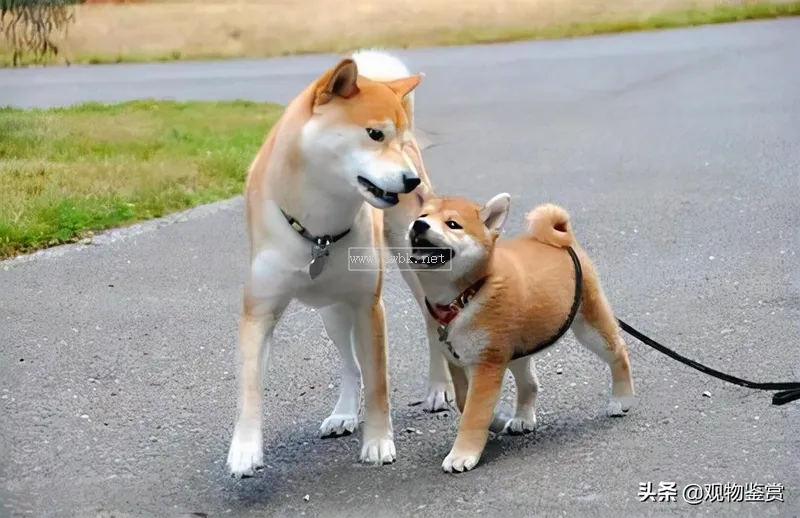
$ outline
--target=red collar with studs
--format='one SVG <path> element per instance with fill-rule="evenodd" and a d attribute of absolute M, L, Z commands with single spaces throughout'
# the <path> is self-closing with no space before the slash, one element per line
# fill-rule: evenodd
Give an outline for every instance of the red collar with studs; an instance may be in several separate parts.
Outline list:
<path fill-rule="evenodd" d="M 479 291 L 488 278 L 486 276 L 470 286 L 452 301 L 448 305 L 432 304 L 425 298 L 426 307 L 433 318 L 442 326 L 447 326 Z"/>

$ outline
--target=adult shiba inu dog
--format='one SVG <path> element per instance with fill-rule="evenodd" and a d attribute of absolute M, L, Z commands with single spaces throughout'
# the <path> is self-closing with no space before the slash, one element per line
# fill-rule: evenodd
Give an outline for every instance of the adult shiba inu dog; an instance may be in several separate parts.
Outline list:
<path fill-rule="evenodd" d="M 400 60 L 379 51 L 361 51 L 335 65 L 310 84 L 288 106 L 250 165 L 245 191 L 245 206 L 250 253 L 239 326 L 239 380 L 238 413 L 226 463 L 234 476 L 249 476 L 263 464 L 262 433 L 263 366 L 269 355 L 274 329 L 289 303 L 295 299 L 320 310 L 325 329 L 339 351 L 343 365 L 339 398 L 330 416 L 320 425 L 323 437 L 349 434 L 357 429 L 362 379 L 365 393 L 365 410 L 361 461 L 380 464 L 393 462 L 396 456 L 390 412 L 387 367 L 386 323 L 382 298 L 383 274 L 382 247 L 405 247 L 408 226 L 419 212 L 420 199 L 415 191 L 431 188 L 413 132 L 414 94 L 423 74 L 411 74 Z M 445 409 L 452 386 L 445 358 L 433 346 L 430 367 L 430 393 L 425 403 L 428 410 Z M 348 267 L 348 250 L 352 248 L 368 255 L 373 268 L 354 270 Z M 425 300 L 415 275 L 406 269 L 402 272 L 422 309 Z M 429 335 L 435 336 L 436 322 L 428 317 Z"/>
<path fill-rule="evenodd" d="M 510 196 L 504 193 L 496 196 L 481 207 L 463 198 L 427 196 L 419 216 L 408 230 L 417 275 L 422 284 L 428 310 L 440 325 L 441 347 L 448 360 L 461 417 L 455 443 L 441 466 L 448 472 L 470 470 L 478 463 L 488 438 L 491 425 L 496 426 L 494 410 L 499 398 L 506 368 L 513 374 L 517 393 L 515 416 L 503 424 L 507 432 L 514 434 L 532 431 L 536 422 L 534 404 L 538 389 L 538 380 L 530 355 L 553 343 L 571 328 L 578 341 L 610 365 L 612 380 L 612 396 L 606 413 L 612 416 L 623 416 L 633 404 L 634 391 L 626 345 L 593 265 L 575 240 L 567 211 L 555 205 L 541 205 L 526 215 L 528 226 L 524 234 L 514 238 L 497 240 L 509 212 Z"/>

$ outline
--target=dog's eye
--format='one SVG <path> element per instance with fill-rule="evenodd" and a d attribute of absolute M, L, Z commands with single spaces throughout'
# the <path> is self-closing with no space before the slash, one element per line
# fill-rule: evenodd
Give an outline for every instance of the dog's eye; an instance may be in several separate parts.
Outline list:
<path fill-rule="evenodd" d="M 370 138 L 374 141 L 378 142 L 382 142 L 383 141 L 385 137 L 383 132 L 382 131 L 371 128 L 366 128 L 366 130 Z"/>
<path fill-rule="evenodd" d="M 446 223 L 447 226 L 452 229 L 462 229 L 463 227 L 456 222 L 452 220 L 448 220 Z"/>
<path fill-rule="evenodd" d="M 428 216 L 428 214 L 422 214 L 419 217 L 419 218 L 423 218 Z"/>

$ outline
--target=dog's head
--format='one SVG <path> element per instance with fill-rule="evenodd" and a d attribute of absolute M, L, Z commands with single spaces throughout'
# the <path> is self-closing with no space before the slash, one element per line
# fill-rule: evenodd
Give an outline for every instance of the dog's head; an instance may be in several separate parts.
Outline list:
<path fill-rule="evenodd" d="M 416 88 L 422 78 L 420 74 L 388 82 L 374 81 L 359 75 L 354 59 L 345 59 L 317 79 L 313 85 L 313 103 L 311 117 L 303 128 L 301 142 L 304 158 L 311 165 L 309 175 L 321 170 L 325 175 L 313 178 L 332 192 L 358 192 L 373 206 L 380 210 L 398 204 L 398 193 L 410 193 L 422 182 L 413 164 L 401 148 L 408 137 L 409 121 L 403 106 L 403 99 Z"/>
<path fill-rule="evenodd" d="M 463 198 L 453 197 L 431 197 L 423 200 L 421 214 L 411 224 L 408 231 L 408 236 L 411 246 L 412 261 L 416 270 L 440 270 L 454 281 L 483 266 L 488 261 L 508 215 L 510 204 L 510 195 L 502 192 L 481 206 Z"/>

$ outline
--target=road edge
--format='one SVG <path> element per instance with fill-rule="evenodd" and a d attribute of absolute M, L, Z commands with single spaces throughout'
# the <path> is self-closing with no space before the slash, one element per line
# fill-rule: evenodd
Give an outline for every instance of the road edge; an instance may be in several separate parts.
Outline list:
<path fill-rule="evenodd" d="M 99 246 L 105 246 L 126 241 L 133 237 L 152 232 L 168 226 L 204 218 L 222 211 L 239 210 L 238 204 L 243 200 L 243 196 L 239 195 L 233 198 L 201 205 L 178 212 L 172 213 L 162 217 L 148 220 L 128 226 L 113 228 L 76 243 L 65 244 L 39 250 L 28 254 L 24 254 L 0 261 L 0 269 L 6 271 L 19 266 L 33 262 L 58 258 L 73 253 Z"/>

